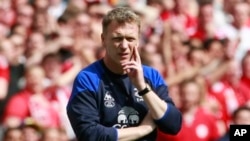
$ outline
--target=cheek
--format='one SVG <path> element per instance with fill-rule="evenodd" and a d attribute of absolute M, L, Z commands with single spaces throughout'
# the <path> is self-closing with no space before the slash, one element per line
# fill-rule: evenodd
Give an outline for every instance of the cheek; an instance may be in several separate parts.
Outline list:
<path fill-rule="evenodd" d="M 116 55 L 117 49 L 115 47 L 107 46 L 106 49 L 106 54 L 112 58 L 114 58 Z"/>

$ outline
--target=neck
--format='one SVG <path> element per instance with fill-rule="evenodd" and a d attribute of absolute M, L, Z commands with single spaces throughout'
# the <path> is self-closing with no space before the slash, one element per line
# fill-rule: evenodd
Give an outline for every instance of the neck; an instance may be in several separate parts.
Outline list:
<path fill-rule="evenodd" d="M 196 111 L 198 107 L 199 106 L 192 106 L 188 108 L 183 108 L 182 112 L 183 110 L 183 113 L 188 114 L 194 114 Z"/>
<path fill-rule="evenodd" d="M 123 70 L 121 65 L 119 64 L 118 64 L 110 58 L 107 56 L 105 56 L 104 59 L 104 63 L 108 69 L 112 72 L 116 74 L 122 74 L 120 75 L 125 74 L 125 71 Z"/>

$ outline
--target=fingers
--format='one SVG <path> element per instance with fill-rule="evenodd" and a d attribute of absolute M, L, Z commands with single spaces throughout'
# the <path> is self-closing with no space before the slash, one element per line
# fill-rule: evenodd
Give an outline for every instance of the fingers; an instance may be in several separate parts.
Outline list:
<path fill-rule="evenodd" d="M 132 53 L 131 54 L 130 61 L 135 60 L 134 54 L 135 50 L 136 49 L 132 48 Z"/>
<path fill-rule="evenodd" d="M 137 70 L 139 66 L 138 66 L 137 62 L 133 61 L 131 61 L 129 62 L 123 63 L 122 65 L 124 70 L 131 69 L 136 69 Z"/>
<path fill-rule="evenodd" d="M 135 61 L 140 64 L 141 64 L 140 56 L 139 53 L 138 48 L 135 48 L 134 51 Z"/>
<path fill-rule="evenodd" d="M 123 69 L 126 73 L 130 73 L 133 69 L 134 70 L 140 71 L 141 67 L 141 62 L 139 53 L 137 48 L 133 48 L 131 56 L 130 61 L 126 62 L 122 64 L 121 64 L 123 68 Z"/>

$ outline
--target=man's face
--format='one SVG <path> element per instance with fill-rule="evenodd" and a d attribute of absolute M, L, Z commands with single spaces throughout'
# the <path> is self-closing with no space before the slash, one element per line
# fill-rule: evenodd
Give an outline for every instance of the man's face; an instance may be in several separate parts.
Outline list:
<path fill-rule="evenodd" d="M 187 84 L 185 84 L 185 85 L 182 89 L 181 96 L 182 104 L 184 109 L 188 109 L 198 105 L 199 101 L 200 103 L 201 97 L 201 92 L 199 86 L 195 82 L 191 82 Z"/>
<path fill-rule="evenodd" d="M 207 24 L 213 22 L 213 15 L 214 17 L 213 12 L 213 6 L 211 5 L 206 5 L 200 8 L 200 17 L 201 21 L 203 24 Z"/>
<path fill-rule="evenodd" d="M 237 115 L 234 120 L 235 124 L 237 124 L 250 125 L 250 112 L 246 110 L 241 110 L 243 111 L 240 111 Z"/>
<path fill-rule="evenodd" d="M 137 24 L 135 23 L 130 23 L 120 24 L 116 22 L 112 21 L 110 24 L 107 28 L 107 33 L 103 33 L 102 36 L 102 41 L 103 45 L 106 49 L 106 57 L 108 61 L 115 63 L 119 65 L 130 60 L 134 49 L 137 49 L 139 42 L 139 28 Z"/>

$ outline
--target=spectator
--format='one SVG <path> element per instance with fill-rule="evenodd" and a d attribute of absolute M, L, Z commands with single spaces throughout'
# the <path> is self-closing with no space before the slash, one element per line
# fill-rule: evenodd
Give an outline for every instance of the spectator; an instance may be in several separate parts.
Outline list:
<path fill-rule="evenodd" d="M 18 7 L 22 5 L 29 4 L 29 0 L 11 0 L 13 9 L 17 9 Z"/>
<path fill-rule="evenodd" d="M 65 129 L 67 136 L 72 139 L 75 137 L 66 114 L 66 106 L 70 96 L 70 92 L 71 86 L 73 82 L 73 78 L 77 75 L 75 74 L 80 70 L 78 69 L 74 73 L 70 73 L 73 75 L 68 75 L 69 78 L 62 79 L 66 76 L 63 73 L 63 69 L 62 71 L 63 64 L 62 60 L 59 54 L 53 53 L 51 53 L 44 56 L 42 63 L 43 69 L 44 67 L 46 77 L 47 79 L 45 84 L 47 87 L 45 91 L 45 96 L 49 101 L 52 108 L 56 111 L 59 116 L 60 123 L 59 127 L 63 129 Z M 67 71 L 72 71 L 73 66 L 71 69 Z M 62 82 L 59 81 L 64 81 Z"/>
<path fill-rule="evenodd" d="M 15 22 L 16 15 L 15 12 L 12 7 L 11 2 L 10 0 L 1 0 L 0 3 L 0 23 L 1 23 L 7 26 L 7 28 L 9 28 L 10 29 L 13 25 Z"/>
<path fill-rule="evenodd" d="M 10 60 L 13 58 L 14 54 L 13 55 L 14 50 L 14 46 L 10 40 L 6 39 L 2 39 L 0 42 L 0 85 L 1 89 L 0 96 L 0 105 L 1 111 L 0 109 L 1 116 L 0 118 L 2 122 L 4 108 L 6 103 L 7 102 L 10 95 L 8 95 L 8 90 L 10 79 L 10 70 L 9 68 L 10 64 Z"/>
<path fill-rule="evenodd" d="M 12 53 L 14 52 L 14 46 L 12 42 L 11 41 L 7 39 L 2 39 L 0 43 L 1 53 L 0 59 L 1 75 L 0 79 L 1 87 L 0 99 L 2 100 L 6 97 L 8 89 L 9 79 L 10 78 L 9 73 L 9 63 L 11 59 L 16 55 Z"/>
<path fill-rule="evenodd" d="M 192 1 L 179 0 L 175 0 L 175 6 L 171 15 L 170 24 L 172 25 L 172 29 L 175 31 L 180 32 L 181 35 L 184 40 L 188 38 L 188 36 L 192 35 L 195 31 L 195 29 L 197 25 L 197 15 L 198 9 L 195 8 L 197 7 L 192 7 L 193 9 L 191 10 L 197 11 L 194 13 L 190 12 L 190 8 L 191 4 L 193 4 L 197 5 L 196 1 L 190 0 Z"/>
<path fill-rule="evenodd" d="M 53 38 L 53 34 L 56 34 L 58 29 L 57 30 L 58 26 L 56 19 L 48 14 L 49 13 L 43 12 L 39 12 L 35 13 L 32 26 L 32 31 L 41 32 L 45 37 L 49 38 Z"/>
<path fill-rule="evenodd" d="M 19 24 L 23 26 L 25 29 L 25 31 L 28 35 L 31 31 L 31 27 L 33 22 L 33 18 L 35 10 L 34 9 L 31 5 L 27 4 L 22 4 L 24 5 L 19 5 L 17 9 L 16 8 L 17 12 L 17 16 L 15 25 L 16 24 L 19 25 Z"/>
<path fill-rule="evenodd" d="M 44 82 L 45 76 L 44 72 L 42 68 L 38 66 L 32 66 L 28 68 L 27 68 L 25 72 L 25 88 L 20 91 L 12 97 L 11 98 L 6 107 L 4 117 L 4 125 L 7 127 L 13 127 L 21 125 L 21 124 L 25 118 L 32 117 L 40 126 L 45 127 L 58 127 L 59 125 L 59 119 L 57 113 L 51 106 L 49 102 L 44 95 L 44 88 L 45 90 Z M 18 105 L 18 110 L 16 106 L 16 105 Z"/>
<path fill-rule="evenodd" d="M 212 0 L 204 0 L 199 3 L 199 10 L 198 19 L 198 24 L 196 29 L 194 33 L 189 36 L 191 39 L 194 38 L 198 39 L 202 41 L 203 41 L 210 38 L 222 38 L 217 31 L 217 28 L 214 21 L 214 17 L 213 4 Z"/>
<path fill-rule="evenodd" d="M 10 41 L 13 43 L 15 52 L 13 57 L 10 61 L 10 79 L 8 91 L 8 95 L 12 96 L 14 94 L 19 91 L 19 90 L 23 88 L 23 84 L 22 82 L 24 74 L 25 64 L 25 58 L 24 54 L 25 48 L 25 38 L 22 36 L 18 34 L 13 34 L 9 36 Z"/>
<path fill-rule="evenodd" d="M 63 141 L 61 140 L 60 139 L 60 132 L 58 128 L 46 128 L 43 132 L 41 138 L 41 140 L 39 141 Z"/>
<path fill-rule="evenodd" d="M 231 125 L 250 125 L 250 108 L 246 106 L 241 106 L 237 108 L 232 114 L 232 118 L 231 118 L 232 120 Z M 226 134 L 221 137 L 218 141 L 230 141 L 230 136 L 229 132 L 230 134 L 229 129 Z"/>
<path fill-rule="evenodd" d="M 3 140 L 4 141 L 23 141 L 23 136 L 21 128 L 17 127 L 12 127 L 14 128 L 8 128 L 4 131 Z"/>
<path fill-rule="evenodd" d="M 250 90 L 250 51 L 248 51 L 243 58 L 241 65 L 242 71 L 241 83 L 247 87 L 248 89 L 248 93 Z"/>
<path fill-rule="evenodd" d="M 25 54 L 26 60 L 26 66 L 28 66 L 37 65 L 41 63 L 43 57 L 46 53 L 49 50 L 45 50 L 46 46 L 46 40 L 44 35 L 40 32 L 31 32 L 28 39 L 27 38 Z"/>
<path fill-rule="evenodd" d="M 205 109 L 202 105 L 202 103 L 204 96 L 202 89 L 202 87 L 196 82 L 192 80 L 188 81 L 186 81 L 181 84 L 181 92 L 180 92 L 182 104 L 181 109 L 183 117 L 183 122 L 181 130 L 176 136 L 165 134 L 161 132 L 158 133 L 158 141 L 168 140 L 175 141 L 190 141 L 188 140 L 197 141 L 211 141 L 215 140 L 219 138 L 219 134 L 217 124 L 217 122 L 214 116 Z"/>
<path fill-rule="evenodd" d="M 241 75 L 241 71 L 240 66 L 238 62 L 234 60 L 231 60 L 227 69 L 221 80 L 215 83 L 211 86 L 211 93 L 216 97 L 220 104 L 222 108 L 222 112 L 224 116 L 224 120 L 227 126 L 230 120 L 230 116 L 234 110 L 238 108 L 238 107 L 246 104 L 250 100 L 249 93 L 248 89 L 244 85 L 240 83 Z"/>
<path fill-rule="evenodd" d="M 22 131 L 23 139 L 22 141 L 40 141 L 42 132 L 43 132 L 43 129 L 31 118 L 25 118 L 20 126 Z"/>
<path fill-rule="evenodd" d="M 230 10 L 231 11 L 230 15 L 232 15 L 232 22 L 225 26 L 220 28 L 219 31 L 220 32 L 226 36 L 231 42 L 234 53 L 234 58 L 238 61 L 240 62 L 247 51 L 248 50 L 250 49 L 250 41 L 248 40 L 248 36 L 250 33 L 250 28 L 249 23 L 250 19 L 249 15 L 250 7 L 248 3 L 244 2 L 235 2 L 234 6 L 233 4 Z"/>
<path fill-rule="evenodd" d="M 22 80 L 24 72 L 24 59 L 23 55 L 24 45 L 24 39 L 19 35 L 14 35 L 14 34 L 9 37 L 9 39 L 2 40 L 1 45 L 0 45 L 2 49 L 1 54 L 3 55 L 1 58 L 2 65 L 1 74 L 2 81 L 1 84 L 2 94 L 7 93 L 2 98 L 0 101 L 1 120 L 3 120 L 3 111 L 6 105 L 6 104 L 12 96 L 22 88 Z M 8 85 L 4 85 L 4 77 L 7 84 L 8 82 Z M 7 89 L 7 90 L 4 89 L 8 88 Z"/>
<path fill-rule="evenodd" d="M 35 11 L 39 13 L 48 13 L 47 9 L 48 11 L 49 1 L 50 0 L 32 0 L 32 4 L 34 8 Z"/>

